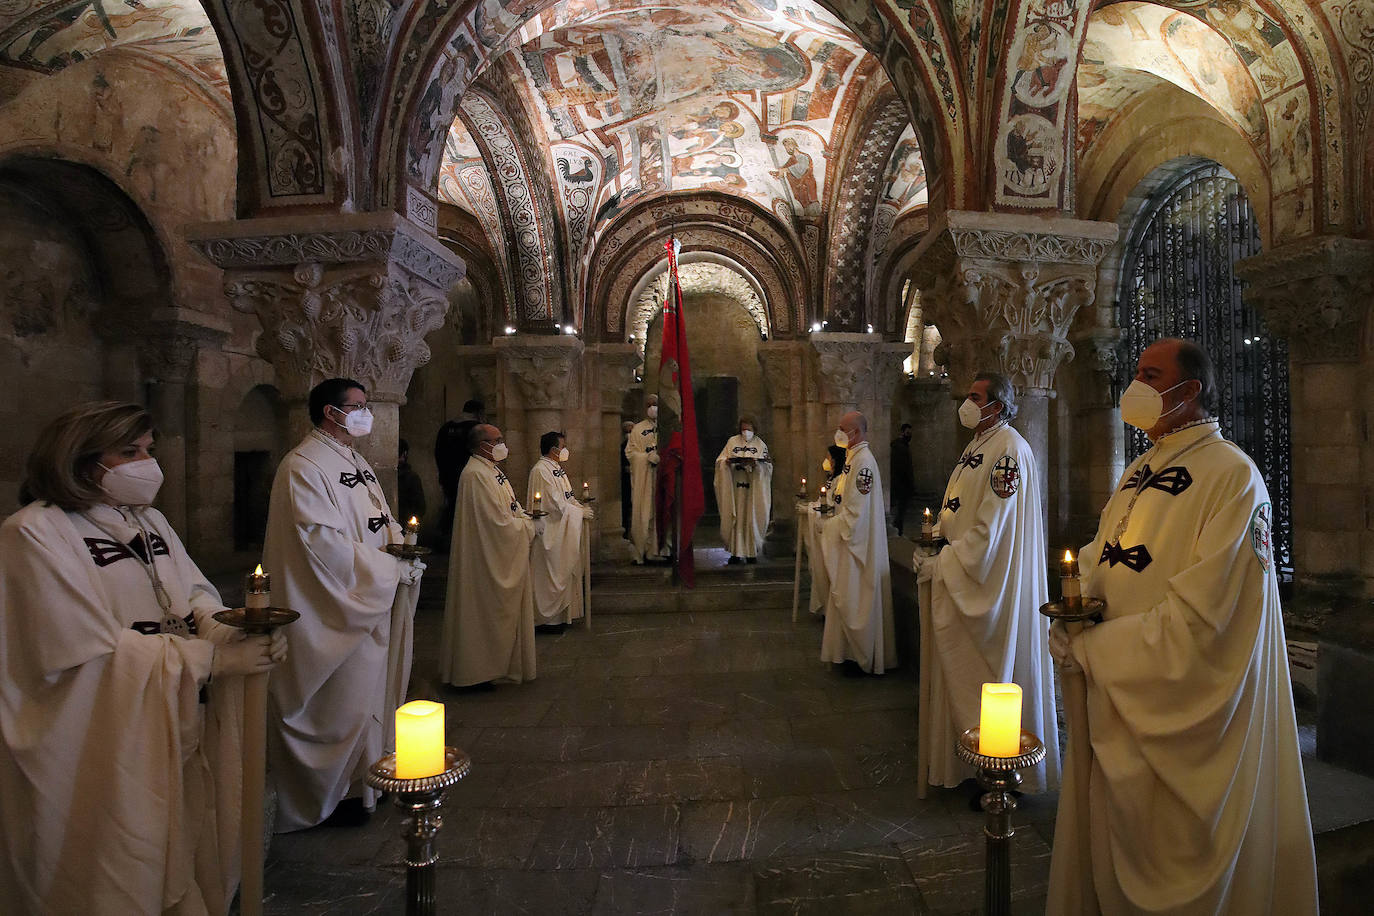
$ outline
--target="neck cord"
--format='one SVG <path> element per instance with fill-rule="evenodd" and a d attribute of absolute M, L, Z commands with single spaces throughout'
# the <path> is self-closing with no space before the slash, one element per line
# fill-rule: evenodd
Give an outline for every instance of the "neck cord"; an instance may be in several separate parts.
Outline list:
<path fill-rule="evenodd" d="M 138 528 L 147 558 L 136 555 L 151 583 L 156 601 L 162 613 L 158 628 L 162 633 L 186 637 L 191 636 L 187 622 L 172 613 L 172 602 L 156 566 L 154 550 L 149 529 L 135 507 L 113 507 L 125 521 Z M 90 524 L 105 534 L 116 543 L 122 543 L 117 535 L 85 511 L 81 515 Z M 124 515 L 124 508 L 128 508 L 128 515 Z"/>
<path fill-rule="evenodd" d="M 1141 494 L 1148 488 L 1150 483 L 1189 452 L 1214 440 L 1212 436 L 1204 436 L 1182 447 L 1161 464 L 1152 474 L 1145 476 L 1142 471 L 1149 465 L 1145 459 L 1153 455 L 1158 449 L 1158 442 L 1142 457 L 1140 466 L 1141 476 L 1137 481 L 1134 491 L 1130 499 L 1125 513 L 1116 526 L 1112 542 L 1119 546 L 1121 538 L 1125 532 L 1135 505 Z M 1202 425 L 1199 423 L 1193 423 L 1189 426 Z M 1180 427 L 1178 432 L 1187 427 Z M 1218 439 L 1220 432 L 1216 430 Z M 1211 417 L 1206 421 L 1211 423 Z"/>

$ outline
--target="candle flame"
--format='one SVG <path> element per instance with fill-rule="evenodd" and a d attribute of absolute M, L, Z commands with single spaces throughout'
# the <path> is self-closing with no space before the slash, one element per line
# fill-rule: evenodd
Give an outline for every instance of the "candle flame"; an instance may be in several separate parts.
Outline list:
<path fill-rule="evenodd" d="M 1068 563 L 1072 563 L 1074 559 L 1073 555 L 1071 550 L 1066 549 L 1064 557 L 1064 562 Z"/>
<path fill-rule="evenodd" d="M 928 507 L 924 509 L 924 516 L 925 518 L 929 518 L 931 516 L 931 512 L 929 508 Z"/>
<path fill-rule="evenodd" d="M 540 491 L 536 491 L 535 495 L 535 499 L 540 499 L 541 497 L 541 493 Z"/>
<path fill-rule="evenodd" d="M 263 569 L 260 563 L 255 567 L 254 574 L 255 576 L 259 576 L 264 575 Z"/>
<path fill-rule="evenodd" d="M 413 526 L 418 525 L 418 518 L 413 515 L 409 521 L 409 524 Z"/>

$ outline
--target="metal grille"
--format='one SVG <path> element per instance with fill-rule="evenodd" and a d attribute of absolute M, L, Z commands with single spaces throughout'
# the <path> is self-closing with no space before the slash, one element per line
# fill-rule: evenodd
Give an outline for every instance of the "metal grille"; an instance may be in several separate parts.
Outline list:
<path fill-rule="evenodd" d="M 1218 414 L 1224 434 L 1247 452 L 1260 468 L 1273 502 L 1275 554 L 1281 580 L 1292 579 L 1291 454 L 1290 444 L 1288 351 L 1286 342 L 1270 336 L 1259 315 L 1242 300 L 1242 282 L 1232 274 L 1235 262 L 1261 252 L 1260 239 L 1253 212 L 1239 183 L 1220 166 L 1210 162 L 1182 173 L 1156 192 L 1133 226 L 1121 276 L 1119 323 L 1124 332 L 1121 388 L 1133 379 L 1137 360 L 1145 345 L 1162 336 L 1195 339 L 1215 361 L 1219 391 Z M 1143 432 L 1127 426 L 1128 462 L 1150 447 Z"/>

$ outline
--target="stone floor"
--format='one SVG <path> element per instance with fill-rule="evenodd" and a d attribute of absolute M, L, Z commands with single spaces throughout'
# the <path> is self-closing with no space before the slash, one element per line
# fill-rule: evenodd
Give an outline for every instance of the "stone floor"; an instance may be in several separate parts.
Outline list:
<path fill-rule="evenodd" d="M 509 914 L 832 913 L 965 913 L 979 910 L 982 890 L 983 816 L 968 810 L 966 793 L 947 790 L 918 800 L 914 780 L 916 681 L 909 671 L 876 678 L 847 679 L 817 660 L 821 625 L 809 619 L 792 626 L 787 610 L 724 609 L 711 613 L 615 615 L 600 607 L 592 633 L 579 628 L 537 637 L 538 679 L 476 695 L 445 690 L 435 680 L 440 610 L 427 600 L 417 623 L 417 658 L 412 693 L 445 700 L 450 743 L 470 752 L 474 770 L 447 797 L 438 877 L 442 912 Z M 399 811 L 388 804 L 362 829 L 323 828 L 276 837 L 269 853 L 267 912 L 276 914 L 402 913 L 404 879 Z M 1055 799 L 1025 798 L 1013 853 L 1018 912 L 1042 911 Z"/>

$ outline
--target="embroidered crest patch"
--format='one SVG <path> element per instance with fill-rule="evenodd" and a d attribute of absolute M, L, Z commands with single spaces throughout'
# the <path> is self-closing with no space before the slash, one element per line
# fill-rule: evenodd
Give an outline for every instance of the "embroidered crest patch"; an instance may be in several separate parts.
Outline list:
<path fill-rule="evenodd" d="M 1268 572 L 1273 562 L 1272 525 L 1272 509 L 1270 503 L 1266 502 L 1257 507 L 1252 515 L 1250 536 L 1252 548 L 1264 572 Z"/>
<path fill-rule="evenodd" d="M 990 478 L 990 487 L 998 497 L 1005 499 L 1015 494 L 1019 487 L 1020 478 L 1019 465 L 1013 457 L 1007 455 L 999 459 L 994 466 Z"/>
<path fill-rule="evenodd" d="M 859 471 L 857 478 L 857 488 L 861 494 L 867 495 L 872 490 L 873 484 L 873 475 L 870 469 L 864 468 Z"/>

